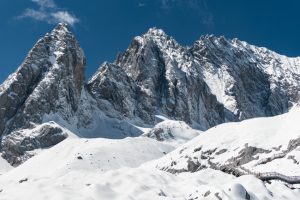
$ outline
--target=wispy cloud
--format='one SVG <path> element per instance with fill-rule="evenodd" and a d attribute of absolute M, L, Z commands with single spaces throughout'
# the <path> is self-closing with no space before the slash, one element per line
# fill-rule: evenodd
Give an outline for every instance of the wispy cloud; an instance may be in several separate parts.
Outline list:
<path fill-rule="evenodd" d="M 78 22 L 79 22 L 79 19 L 78 19 L 74 16 L 69 13 L 70 12 L 64 11 L 57 11 L 59 12 L 51 13 L 51 15 L 55 20 L 68 23 L 68 24 L 73 25 Z"/>
<path fill-rule="evenodd" d="M 30 0 L 33 2 L 39 5 L 41 9 L 50 8 L 56 8 L 57 6 L 53 0 Z"/>
<path fill-rule="evenodd" d="M 58 7 L 54 0 L 31 0 L 32 2 L 36 4 L 37 8 L 29 8 L 25 9 L 23 13 L 19 16 L 16 18 L 20 19 L 29 18 L 39 21 L 46 22 L 50 24 L 55 24 L 61 22 L 67 23 L 72 26 L 73 26 L 80 21 L 75 15 L 73 15 L 67 11 L 62 9 L 63 8 Z"/>
<path fill-rule="evenodd" d="M 196 11 L 200 18 L 202 24 L 209 25 L 213 24 L 213 16 L 209 9 L 208 5 L 206 0 L 159 0 L 161 1 L 161 5 L 163 9 L 171 9 L 175 6 L 180 7 L 188 7 L 188 8 L 193 10 Z"/>
<path fill-rule="evenodd" d="M 149 4 L 151 1 L 152 5 L 155 5 L 159 7 L 160 11 L 164 11 L 167 12 L 172 10 L 176 8 L 176 9 L 181 9 L 186 11 L 185 9 L 187 8 L 196 12 L 199 17 L 201 23 L 205 25 L 209 26 L 213 25 L 214 21 L 214 19 L 213 15 L 208 6 L 207 1 L 208 0 L 142 0 L 139 2 L 139 7 L 143 7 L 141 5 L 146 6 L 148 2 Z"/>
<path fill-rule="evenodd" d="M 146 5 L 146 3 L 144 2 L 139 2 L 138 5 L 138 7 L 145 7 Z"/>

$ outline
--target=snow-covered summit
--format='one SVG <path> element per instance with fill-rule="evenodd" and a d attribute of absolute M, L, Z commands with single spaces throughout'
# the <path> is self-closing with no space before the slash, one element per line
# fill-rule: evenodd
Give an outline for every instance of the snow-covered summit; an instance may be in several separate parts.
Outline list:
<path fill-rule="evenodd" d="M 191 48 L 195 61 L 202 70 L 205 82 L 207 83 L 211 91 L 224 106 L 227 109 L 240 119 L 245 119 L 260 116 L 270 116 L 282 113 L 287 112 L 290 107 L 299 101 L 299 80 L 300 75 L 299 71 L 300 67 L 299 62 L 299 58 L 290 58 L 278 54 L 265 48 L 257 47 L 236 39 L 231 40 L 221 37 L 210 36 L 200 38 Z"/>
<path fill-rule="evenodd" d="M 103 136 L 110 138 L 122 138 L 129 135 L 134 136 L 142 134 L 140 127 L 152 127 L 159 122 L 156 115 L 163 115 L 170 119 L 183 121 L 194 128 L 205 130 L 222 123 L 242 120 L 257 117 L 272 116 L 288 112 L 291 107 L 299 102 L 300 96 L 300 63 L 299 58 L 289 58 L 263 48 L 254 46 L 236 39 L 232 40 L 212 35 L 203 36 L 190 47 L 183 47 L 173 38 L 160 29 L 153 28 L 144 34 L 134 38 L 126 51 L 118 56 L 114 63 L 105 62 L 86 84 L 84 77 L 86 60 L 83 51 L 70 30 L 66 24 L 59 24 L 51 33 L 46 35 L 35 44 L 23 63 L 0 87 L 0 134 L 4 135 L 23 129 L 31 129 L 45 122 L 52 121 L 64 126 L 83 137 L 90 137 Z M 110 129 L 110 133 L 104 132 Z"/>
<path fill-rule="evenodd" d="M 81 101 L 83 89 L 85 68 L 85 57 L 83 51 L 73 35 L 64 24 L 60 24 L 49 34 L 47 34 L 36 43 L 27 56 L 21 65 L 0 87 L 0 134 L 1 138 L 15 131 L 15 135 L 19 134 L 18 130 L 27 129 L 34 129 L 36 126 L 45 122 L 45 115 L 55 115 L 66 121 L 70 122 L 79 118 L 76 113 L 82 110 Z M 87 117 L 82 117 L 81 122 L 85 123 Z M 48 118 L 48 122 L 52 120 L 57 122 L 57 118 L 55 119 Z"/>
<path fill-rule="evenodd" d="M 162 29 L 154 27 L 153 27 L 149 29 L 146 34 L 157 36 L 166 36 L 166 34 Z"/>
<path fill-rule="evenodd" d="M 52 34 L 55 34 L 56 32 L 63 33 L 63 32 L 65 33 L 69 33 L 71 32 L 70 29 L 69 25 L 66 23 L 60 22 L 62 23 L 60 23 L 53 29 Z"/>
<path fill-rule="evenodd" d="M 223 36 L 207 35 L 203 36 L 190 47 L 183 47 L 174 39 L 160 29 L 152 28 L 142 36 L 135 37 L 126 51 L 118 56 L 114 64 L 120 67 L 119 70 L 124 71 L 126 75 L 132 79 L 131 88 L 136 88 L 140 91 L 138 103 L 142 101 L 145 106 L 137 107 L 135 102 L 133 110 L 145 113 L 126 115 L 130 118 L 140 118 L 147 124 L 155 124 L 155 114 L 162 113 L 172 119 L 182 120 L 194 126 L 204 130 L 215 125 L 228 121 L 237 121 L 255 117 L 272 116 L 287 112 L 290 108 L 298 102 L 300 98 L 299 90 L 300 86 L 299 58 L 290 58 L 278 54 L 265 48 L 257 47 L 236 39 L 228 39 Z M 135 96 L 129 92 L 127 96 Z"/>

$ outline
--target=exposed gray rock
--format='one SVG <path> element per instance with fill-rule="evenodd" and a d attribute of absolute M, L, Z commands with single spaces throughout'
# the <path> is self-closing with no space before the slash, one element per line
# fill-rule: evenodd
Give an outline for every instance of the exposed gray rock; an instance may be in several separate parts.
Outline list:
<path fill-rule="evenodd" d="M 89 82 L 89 87 L 91 92 L 101 104 L 103 99 L 109 101 L 117 108 L 121 107 L 126 108 L 130 107 L 130 112 L 125 112 L 127 118 L 133 119 L 137 118 L 142 120 L 146 124 L 156 124 L 155 115 L 159 113 L 163 113 L 170 118 L 184 121 L 190 124 L 198 125 L 198 128 L 205 129 L 225 121 L 224 107 L 217 101 L 215 95 L 211 94 L 199 71 L 191 59 L 191 54 L 182 47 L 173 39 L 168 36 L 160 30 L 150 29 L 149 32 L 141 37 L 136 37 L 132 42 L 127 50 L 117 58 L 115 65 L 110 64 L 106 67 L 113 69 L 101 71 L 104 73 L 96 73 Z M 111 97 L 100 93 L 104 90 L 99 88 L 99 81 L 96 80 L 102 80 L 103 84 L 110 86 L 107 90 L 117 94 L 120 93 L 119 89 L 125 89 L 119 96 L 120 100 L 111 102 Z M 121 79 L 116 79 L 116 75 L 111 73 L 113 71 L 124 76 L 126 81 L 118 85 L 117 91 L 114 83 Z M 185 72 L 183 68 L 188 66 L 193 71 L 189 72 Z"/>
<path fill-rule="evenodd" d="M 2 157 L 6 159 L 8 162 L 14 166 L 16 166 L 20 164 L 35 155 L 34 150 L 39 149 L 47 148 L 57 144 L 67 138 L 68 136 L 67 132 L 62 128 L 53 122 L 49 122 L 36 127 L 33 129 L 26 129 L 18 131 L 15 131 L 8 135 L 3 138 L 1 143 L 2 151 Z"/>
<path fill-rule="evenodd" d="M 187 162 L 187 170 L 190 172 L 195 172 L 201 169 L 202 169 L 206 167 L 201 167 L 201 165 L 198 160 L 195 162 L 191 159 L 190 158 Z"/>
<path fill-rule="evenodd" d="M 16 72 L 11 75 L 0 87 L 0 135 L 7 134 L 15 130 L 32 127 L 32 123 L 42 124 L 44 114 L 56 113 L 62 118 L 67 121 L 75 114 L 79 106 L 84 79 L 85 58 L 83 52 L 73 34 L 70 32 L 65 24 L 59 24 L 51 33 L 40 39 L 30 52 L 23 63 Z"/>
<path fill-rule="evenodd" d="M 118 66 L 114 64 L 108 63 L 104 63 L 98 71 L 89 82 L 87 86 L 89 91 L 96 100 L 97 98 L 97 103 L 100 110 L 104 111 L 107 115 L 114 118 L 123 119 L 127 117 L 132 118 L 134 116 L 143 118 L 149 120 L 147 110 L 137 110 L 137 102 L 140 97 L 144 95 L 130 77 Z M 150 110 L 152 105 L 147 105 Z M 143 103 L 141 100 L 141 106 Z"/>
<path fill-rule="evenodd" d="M 217 153 L 216 151 L 216 155 L 219 155 L 224 153 L 227 152 L 227 149 L 223 149 L 219 150 Z"/>
<path fill-rule="evenodd" d="M 289 142 L 287 150 L 284 152 L 286 153 L 290 152 L 295 149 L 299 146 L 300 146 L 300 137 L 294 140 L 292 140 Z"/>
<path fill-rule="evenodd" d="M 265 153 L 269 153 L 272 151 L 270 150 L 266 150 L 264 149 L 251 146 L 247 146 L 249 145 L 247 143 L 244 148 L 241 150 L 240 151 L 238 156 L 233 158 L 229 160 L 229 163 L 234 165 L 237 166 L 243 165 L 253 160 L 259 159 L 254 157 L 257 154 Z"/>
<path fill-rule="evenodd" d="M 290 159 L 295 163 L 293 164 L 298 164 L 299 166 L 299 161 L 296 160 L 295 157 L 296 156 L 290 155 L 286 158 L 289 159 Z"/>
<path fill-rule="evenodd" d="M 205 197 L 209 196 L 211 192 L 209 190 L 205 192 L 204 197 Z"/>
<path fill-rule="evenodd" d="M 264 48 L 256 47 L 236 39 L 230 40 L 223 37 L 216 37 L 212 35 L 208 35 L 200 38 L 191 48 L 194 57 L 203 69 L 204 76 L 207 83 L 212 90 L 212 93 L 218 97 L 218 100 L 240 120 L 262 116 L 271 116 L 281 114 L 288 111 L 290 106 L 299 102 L 300 95 L 299 91 L 300 87 L 300 75 L 298 70 L 300 63 L 298 58 L 289 58 L 277 54 Z M 229 101 L 232 103 L 225 103 Z"/>
<path fill-rule="evenodd" d="M 289 108 L 299 102 L 300 96 L 300 86 L 300 75 L 297 69 L 300 65 L 300 60 L 296 58 L 288 58 L 277 54 L 264 48 L 256 47 L 236 39 L 230 40 L 223 37 L 216 37 L 212 35 L 203 36 L 190 47 L 182 47 L 171 37 L 167 36 L 163 31 L 155 28 L 150 30 L 144 35 L 134 38 L 126 51 L 118 56 L 114 64 L 103 64 L 101 73 L 97 72 L 89 82 L 89 91 L 93 94 L 101 108 L 111 106 L 121 114 L 113 114 L 124 118 L 135 119 L 149 125 L 156 123 L 155 114 L 163 114 L 171 119 L 182 120 L 195 127 L 205 130 L 215 125 L 229 121 L 237 121 L 257 117 L 278 115 L 287 112 Z M 110 108 L 106 113 L 111 114 Z"/>

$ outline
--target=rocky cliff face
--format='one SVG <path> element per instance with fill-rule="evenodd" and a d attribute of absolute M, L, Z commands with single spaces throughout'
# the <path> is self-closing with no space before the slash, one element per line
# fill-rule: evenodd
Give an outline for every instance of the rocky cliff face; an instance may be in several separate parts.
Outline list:
<path fill-rule="evenodd" d="M 56 113 L 67 121 L 77 112 L 83 86 L 84 78 L 85 58 L 83 52 L 75 38 L 64 24 L 59 24 L 51 33 L 40 39 L 30 52 L 23 63 L 14 74 L 11 75 L 0 87 L 0 134 L 7 134 L 17 129 L 24 128 L 28 128 L 36 124 L 42 123 L 44 114 Z"/>
<path fill-rule="evenodd" d="M 155 114 L 162 114 L 172 119 L 181 120 L 201 129 L 205 130 L 215 125 L 228 121 L 237 121 L 256 117 L 276 115 L 287 112 L 290 107 L 299 101 L 300 81 L 300 58 L 289 58 L 277 54 L 264 48 L 256 47 L 236 39 L 230 40 L 223 37 L 216 37 L 212 35 L 203 36 L 190 47 L 182 47 L 171 37 L 167 36 L 161 29 L 150 29 L 145 35 L 134 38 L 128 49 L 124 53 L 120 54 L 114 64 L 104 65 L 103 73 L 96 73 L 89 83 L 89 89 L 99 103 L 103 105 L 103 101 L 109 102 L 122 118 L 138 119 L 147 124 L 155 124 Z M 103 88 L 107 91 L 113 91 L 117 100 L 112 100 L 111 96 L 103 95 Z M 123 81 L 115 78 L 117 74 L 124 77 Z"/>
<path fill-rule="evenodd" d="M 163 114 L 171 118 L 185 121 L 190 124 L 194 124 L 203 129 L 206 129 L 210 127 L 223 122 L 226 120 L 225 115 L 226 110 L 217 100 L 214 94 L 211 93 L 201 74 L 201 70 L 196 66 L 192 59 L 192 54 L 186 49 L 182 47 L 172 38 L 166 35 L 162 30 L 150 29 L 146 34 L 141 37 L 136 37 L 125 52 L 119 56 L 113 66 L 118 69 L 117 73 L 126 76 L 131 89 L 122 91 L 124 99 L 130 100 L 130 104 L 113 101 L 102 95 L 96 80 L 100 79 L 112 82 L 115 82 L 114 73 L 96 73 L 89 83 L 90 90 L 99 101 L 107 100 L 113 102 L 114 106 L 120 113 L 128 118 L 138 118 L 147 124 L 155 124 L 155 114 Z M 131 112 L 126 112 L 120 107 L 130 107 Z M 107 90 L 120 92 L 120 90 L 115 91 L 113 87 L 106 87 Z M 105 85 L 114 85 L 112 83 Z"/>
<path fill-rule="evenodd" d="M 79 126 L 83 126 L 94 121 L 87 113 L 91 111 L 95 103 L 100 111 L 105 113 L 109 117 L 124 120 L 131 120 L 140 125 L 153 125 L 157 123 L 155 115 L 162 114 L 172 119 L 182 120 L 193 126 L 204 130 L 221 123 L 228 121 L 235 121 L 262 116 L 271 116 L 287 112 L 292 105 L 300 101 L 300 59 L 282 56 L 266 49 L 253 46 L 235 39 L 229 40 L 223 37 L 216 37 L 211 35 L 203 36 L 190 47 L 182 47 L 171 37 L 165 34 L 162 30 L 153 28 L 143 35 L 134 38 L 126 51 L 118 56 L 114 63 L 104 63 L 87 84 L 87 92 L 84 87 L 84 78 L 85 58 L 83 52 L 75 38 L 65 24 L 60 24 L 36 44 L 18 70 L 7 79 L 0 87 L 0 134 L 7 134 L 20 128 L 25 128 L 42 123 L 44 115 L 54 114 L 68 122 L 72 121 Z M 89 109 L 83 108 L 83 104 Z M 86 94 L 83 99 L 82 93 Z M 93 98 L 87 97 L 91 94 Z"/>
<path fill-rule="evenodd" d="M 68 29 L 66 24 L 59 24 L 50 34 L 46 34 L 43 38 L 38 41 L 16 72 L 9 76 L 7 80 L 0 86 L 0 126 L 1 146 L 2 156 L 6 159 L 13 165 L 18 165 L 34 155 L 34 150 L 37 149 L 49 147 L 56 144 L 66 138 L 67 134 L 59 126 L 54 128 L 42 123 L 44 123 L 52 120 L 57 121 L 61 121 L 78 126 L 83 126 L 89 122 L 90 118 L 85 112 L 90 112 L 84 106 L 87 102 L 84 90 L 84 82 L 85 58 L 84 54 L 73 34 Z M 43 128 L 38 128 L 40 124 Z"/>
<path fill-rule="evenodd" d="M 212 93 L 216 95 L 219 102 L 221 103 L 240 120 L 262 116 L 271 116 L 280 114 L 288 111 L 289 107 L 298 102 L 300 97 L 299 92 L 300 86 L 299 71 L 300 67 L 299 58 L 289 58 L 277 54 L 264 48 L 256 47 L 235 39 L 229 40 L 222 37 L 218 38 L 213 35 L 202 37 L 189 49 L 193 54 L 195 61 L 202 70 L 205 82 L 209 85 Z"/>

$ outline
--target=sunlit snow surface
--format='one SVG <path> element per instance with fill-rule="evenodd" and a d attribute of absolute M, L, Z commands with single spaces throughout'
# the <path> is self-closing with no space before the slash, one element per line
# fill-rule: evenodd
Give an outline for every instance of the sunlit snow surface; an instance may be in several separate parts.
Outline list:
<path fill-rule="evenodd" d="M 184 138 L 185 131 L 191 132 L 191 128 L 178 132 L 186 125 L 181 126 L 172 121 L 165 121 L 157 126 L 163 129 L 173 127 L 176 132 L 173 139 L 160 142 L 145 136 L 115 140 L 98 138 L 90 139 L 78 138 L 74 135 L 50 149 L 44 150 L 39 154 L 18 167 L 0 176 L 0 200 L 28 199 L 33 200 L 63 200 L 67 199 L 78 200 L 114 199 L 119 200 L 183 200 L 206 199 L 240 200 L 244 199 L 259 200 L 300 200 L 300 189 L 292 190 L 283 183 L 278 181 L 273 181 L 269 183 L 264 183 L 251 175 L 242 176 L 238 178 L 222 172 L 208 168 L 192 173 L 188 172 L 173 174 L 159 169 L 169 165 L 170 160 L 176 160 L 178 166 L 185 167 L 186 163 L 185 155 L 193 156 L 194 148 L 201 145 L 204 150 L 215 148 L 229 150 L 222 154 L 214 155 L 215 161 L 224 162 L 230 157 L 239 153 L 233 149 L 244 147 L 245 143 L 251 146 L 267 149 L 280 146 L 282 151 L 286 148 L 290 140 L 300 138 L 300 108 L 295 108 L 286 114 L 270 118 L 259 118 L 236 123 L 223 124 L 202 133 L 197 137 L 175 149 L 178 144 L 172 142 L 178 138 Z M 262 157 L 268 155 L 260 154 L 258 159 L 244 165 L 250 169 L 258 171 L 277 171 L 289 175 L 300 175 L 300 165 L 294 164 L 292 160 L 284 158 L 275 160 L 265 165 L 254 166 Z M 296 160 L 300 161 L 300 151 L 299 147 L 289 153 L 294 155 Z M 6 167 L 4 160 L 0 160 L 1 170 Z M 184 149 L 181 157 L 180 151 Z"/>

